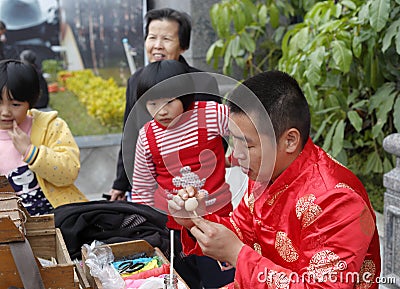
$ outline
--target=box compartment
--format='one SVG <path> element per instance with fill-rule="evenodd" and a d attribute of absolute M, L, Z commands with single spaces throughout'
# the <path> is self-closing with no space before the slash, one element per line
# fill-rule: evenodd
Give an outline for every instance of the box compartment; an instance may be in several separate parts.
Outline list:
<path fill-rule="evenodd" d="M 79 288 L 79 281 L 74 270 L 75 266 L 71 260 L 61 232 L 54 224 L 54 215 L 30 216 L 15 196 L 9 193 L 0 193 L 0 260 L 0 280 L 1 288 L 7 288 L 11 286 L 22 288 L 23 284 L 21 280 L 11 252 L 9 243 L 23 241 L 27 239 L 38 264 L 39 270 L 46 289 L 50 289 L 59 288 L 71 289 L 74 288 Z M 49 266 L 42 266 L 37 258 L 42 258 L 48 260 L 55 259 L 58 264 Z"/>
<path fill-rule="evenodd" d="M 151 257 L 158 256 L 163 264 L 168 264 L 169 262 L 162 252 L 156 247 L 152 247 L 147 241 L 143 240 L 136 240 L 132 241 L 118 243 L 110 244 L 106 245 L 112 249 L 115 260 L 117 260 L 127 256 L 142 252 L 145 252 L 147 256 Z M 97 289 L 104 289 L 99 279 L 90 275 L 90 270 L 85 263 L 88 255 L 85 246 L 82 249 L 82 259 L 84 272 L 87 280 L 88 280 L 91 287 Z M 180 276 L 175 272 L 181 282 L 186 285 L 186 288 L 189 288 Z"/>

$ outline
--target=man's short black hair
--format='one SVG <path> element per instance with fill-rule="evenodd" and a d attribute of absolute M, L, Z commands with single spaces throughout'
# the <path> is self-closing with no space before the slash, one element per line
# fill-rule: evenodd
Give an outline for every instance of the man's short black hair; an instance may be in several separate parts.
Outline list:
<path fill-rule="evenodd" d="M 286 73 L 279 71 L 267 71 L 254 76 L 244 81 L 242 86 L 240 86 L 233 91 L 229 97 L 228 105 L 232 114 L 237 113 L 252 113 L 257 119 L 253 120 L 260 131 L 263 132 L 263 126 L 266 126 L 267 119 L 263 119 L 263 115 L 267 112 L 271 121 L 277 142 L 285 131 L 291 128 L 297 128 L 301 135 L 303 147 L 307 141 L 310 131 L 310 113 L 307 101 L 303 93 L 296 80 Z M 261 103 L 263 107 L 257 102 L 246 97 L 248 94 L 246 87 L 254 93 Z"/>
<path fill-rule="evenodd" d="M 10 92 L 13 99 L 23 102 L 26 101 L 29 103 L 29 108 L 33 108 L 37 101 L 39 97 L 40 91 L 39 79 L 36 71 L 32 65 L 23 63 L 23 62 L 16 60 L 4 60 L 0 62 L 0 92 L 3 92 L 4 86 Z"/>
<path fill-rule="evenodd" d="M 178 31 L 180 46 L 181 49 L 186 50 L 190 47 L 191 27 L 192 29 L 190 16 L 187 13 L 178 11 L 170 8 L 165 8 L 161 9 L 155 9 L 148 11 L 145 17 L 146 24 L 145 29 L 145 39 L 147 39 L 149 31 L 149 26 L 152 20 L 161 20 L 176 21 L 179 25 L 179 31 Z"/>
<path fill-rule="evenodd" d="M 6 30 L 6 24 L 2 21 L 0 21 L 0 30 Z"/>

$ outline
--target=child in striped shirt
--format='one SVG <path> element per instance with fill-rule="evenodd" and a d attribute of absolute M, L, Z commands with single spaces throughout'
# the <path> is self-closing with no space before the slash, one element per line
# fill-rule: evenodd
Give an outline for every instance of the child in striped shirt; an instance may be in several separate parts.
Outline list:
<path fill-rule="evenodd" d="M 228 110 L 225 105 L 210 101 L 194 101 L 194 83 L 196 76 L 189 75 L 186 67 L 178 61 L 172 60 L 165 60 L 151 63 L 144 68 L 139 80 L 137 91 L 139 105 L 144 106 L 153 119 L 140 129 L 136 147 L 132 184 L 131 201 L 149 205 L 168 213 L 168 199 L 175 195 L 180 189 L 192 186 L 203 193 L 206 199 L 205 204 L 206 213 L 211 213 L 227 217 L 232 210 L 230 186 L 225 182 L 225 155 L 222 136 L 228 135 Z M 209 288 L 222 286 L 233 279 L 233 270 L 225 271 L 225 277 L 216 276 L 218 284 L 211 282 Z M 170 229 L 181 230 L 182 226 L 178 225 L 170 216 L 167 225 Z M 215 261 L 212 259 L 214 267 L 220 270 Z M 205 272 L 212 269 L 206 264 Z M 207 288 L 207 281 L 203 281 L 203 286 Z M 228 277 L 226 281 L 221 279 Z"/>

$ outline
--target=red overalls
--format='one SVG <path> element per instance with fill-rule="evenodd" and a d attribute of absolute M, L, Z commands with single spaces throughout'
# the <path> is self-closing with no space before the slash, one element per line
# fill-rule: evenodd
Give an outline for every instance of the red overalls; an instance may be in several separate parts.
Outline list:
<path fill-rule="evenodd" d="M 225 155 L 222 143 L 222 137 L 218 136 L 208 142 L 207 137 L 207 132 L 205 110 L 206 102 L 198 102 L 198 145 L 181 149 L 177 151 L 161 156 L 152 127 L 149 122 L 145 128 L 150 150 L 152 155 L 156 170 L 156 179 L 158 186 L 154 194 L 154 199 L 155 207 L 168 212 L 167 201 L 167 197 L 170 193 L 174 194 L 186 184 L 193 182 L 199 184 L 202 180 L 206 182 L 200 187 L 208 192 L 207 211 L 222 216 L 228 216 L 232 210 L 230 186 L 225 182 Z M 183 115 L 179 121 L 173 127 L 163 128 L 168 129 L 182 128 L 182 124 L 196 111 L 192 109 Z M 172 229 L 182 229 L 169 215 L 169 219 L 167 226 Z M 187 167 L 191 168 L 189 173 Z"/>

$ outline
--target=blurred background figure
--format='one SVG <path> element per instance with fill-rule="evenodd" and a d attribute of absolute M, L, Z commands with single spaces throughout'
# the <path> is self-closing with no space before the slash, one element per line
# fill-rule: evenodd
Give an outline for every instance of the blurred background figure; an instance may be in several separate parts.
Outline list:
<path fill-rule="evenodd" d="M 6 26 L 4 22 L 2 21 L 0 21 L 0 60 L 1 60 L 5 59 L 4 52 L 4 44 L 6 41 L 6 35 L 5 37 L 6 30 Z"/>
<path fill-rule="evenodd" d="M 36 63 L 36 53 L 31 50 L 25 50 L 21 52 L 20 57 L 21 61 L 31 64 L 34 67 L 38 74 L 40 86 L 40 94 L 39 98 L 37 102 L 34 106 L 34 108 L 40 109 L 48 107 L 49 99 L 48 84 L 46 80 L 43 76 L 42 72 L 40 68 Z"/>
<path fill-rule="evenodd" d="M 0 0 L 0 19 L 7 25 L 7 43 L 4 48 L 4 54 L 6 59 L 18 59 L 20 53 L 24 50 L 29 49 L 35 51 L 37 60 L 40 65 L 44 59 L 57 59 L 58 55 L 52 50 L 52 46 L 59 45 L 59 23 L 57 5 L 57 0 Z"/>

